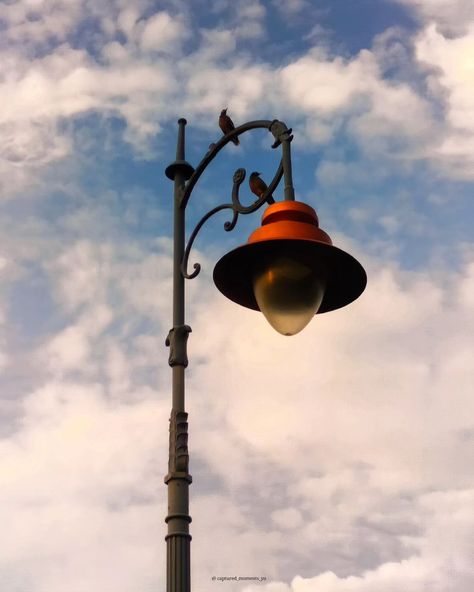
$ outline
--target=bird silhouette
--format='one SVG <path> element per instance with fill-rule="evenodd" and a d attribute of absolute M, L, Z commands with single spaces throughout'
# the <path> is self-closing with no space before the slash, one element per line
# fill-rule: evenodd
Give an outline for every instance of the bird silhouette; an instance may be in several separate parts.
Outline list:
<path fill-rule="evenodd" d="M 219 126 L 222 131 L 225 135 L 234 130 L 235 128 L 234 124 L 230 117 L 227 114 L 227 107 L 221 111 L 219 118 Z M 236 145 L 240 144 L 238 137 L 233 137 L 232 142 Z"/>
<path fill-rule="evenodd" d="M 259 176 L 261 173 L 255 171 L 250 174 L 249 181 L 249 186 L 252 192 L 260 198 L 268 188 L 265 182 Z M 267 196 L 267 198 L 271 198 L 273 196 Z"/>

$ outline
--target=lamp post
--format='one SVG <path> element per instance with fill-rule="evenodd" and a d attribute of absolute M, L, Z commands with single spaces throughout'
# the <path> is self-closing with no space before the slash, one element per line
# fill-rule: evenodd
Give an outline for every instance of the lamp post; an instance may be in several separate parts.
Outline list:
<path fill-rule="evenodd" d="M 185 324 L 185 280 L 197 277 L 201 266 L 196 262 L 192 274 L 187 271 L 189 255 L 195 238 L 206 221 L 217 212 L 227 209 L 232 210 L 232 219 L 224 224 L 225 231 L 233 230 L 240 214 L 251 214 L 267 203 L 262 220 L 262 226 L 252 233 L 247 243 L 223 256 L 214 268 L 214 281 L 219 290 L 230 299 L 248 308 L 262 311 L 272 326 L 283 335 L 291 335 L 300 331 L 315 314 L 337 309 L 355 300 L 365 289 L 367 279 L 365 271 L 357 260 L 332 244 L 330 237 L 320 228 L 316 212 L 308 205 L 295 200 L 292 178 L 290 147 L 292 130 L 278 120 L 251 121 L 236 128 L 211 146 L 195 170 L 185 159 L 185 118 L 178 121 L 177 159 L 166 168 L 166 176 L 174 182 L 173 323 L 165 344 L 170 347 L 169 364 L 172 369 L 172 406 L 169 430 L 169 464 L 165 482 L 168 486 L 167 545 L 167 592 L 191 592 L 189 489 L 192 479 L 189 472 L 188 435 L 188 415 L 185 410 L 185 369 L 188 365 L 187 341 L 191 328 Z M 216 206 L 201 218 L 185 245 L 185 211 L 193 189 L 204 171 L 226 144 L 245 132 L 259 128 L 267 128 L 274 137 L 272 148 L 282 147 L 282 158 L 276 174 L 266 190 L 249 206 L 242 205 L 239 196 L 240 187 L 246 176 L 245 168 L 234 172 L 231 202 Z M 284 201 L 276 203 L 271 196 L 284 176 Z"/>

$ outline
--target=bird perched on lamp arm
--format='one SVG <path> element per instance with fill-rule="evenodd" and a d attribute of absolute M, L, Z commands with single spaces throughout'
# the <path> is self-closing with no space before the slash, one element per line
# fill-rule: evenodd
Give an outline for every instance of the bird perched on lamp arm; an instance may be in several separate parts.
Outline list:
<path fill-rule="evenodd" d="M 227 114 L 227 107 L 221 111 L 219 118 L 219 126 L 222 131 L 225 135 L 229 133 L 235 129 L 235 126 L 231 118 Z M 238 137 L 233 137 L 232 142 L 236 145 L 240 144 Z"/>
<path fill-rule="evenodd" d="M 250 174 L 249 181 L 249 186 L 251 190 L 256 196 L 260 197 L 267 191 L 268 187 L 264 181 L 258 176 L 262 173 L 254 171 Z M 266 196 L 271 198 L 273 196 Z"/>

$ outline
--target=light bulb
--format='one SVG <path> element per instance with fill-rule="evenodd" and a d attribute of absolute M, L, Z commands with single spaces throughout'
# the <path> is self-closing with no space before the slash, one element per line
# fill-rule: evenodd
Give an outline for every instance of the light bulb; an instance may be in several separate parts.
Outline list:
<path fill-rule="evenodd" d="M 259 308 L 273 328 L 280 333 L 287 336 L 296 334 L 306 326 L 319 309 L 324 295 L 325 283 L 323 270 L 318 273 L 311 264 L 286 256 L 267 257 L 265 261 L 255 264 L 253 283 L 254 292 Z"/>

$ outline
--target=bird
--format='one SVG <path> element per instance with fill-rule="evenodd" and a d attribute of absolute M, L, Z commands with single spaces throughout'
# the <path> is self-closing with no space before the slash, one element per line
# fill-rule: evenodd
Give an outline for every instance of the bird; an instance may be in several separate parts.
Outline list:
<path fill-rule="evenodd" d="M 268 187 L 264 181 L 258 176 L 262 173 L 254 171 L 250 175 L 249 182 L 249 186 L 252 192 L 259 197 L 261 197 L 267 191 Z M 267 196 L 267 198 L 271 198 L 271 196 Z"/>
<path fill-rule="evenodd" d="M 222 131 L 225 135 L 234 130 L 235 126 L 232 120 L 227 114 L 227 107 L 221 111 L 219 118 L 219 126 Z M 238 137 L 233 137 L 232 142 L 236 145 L 240 144 Z"/>

